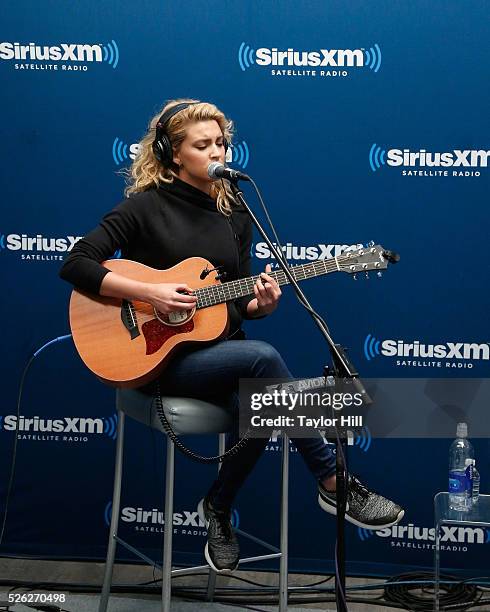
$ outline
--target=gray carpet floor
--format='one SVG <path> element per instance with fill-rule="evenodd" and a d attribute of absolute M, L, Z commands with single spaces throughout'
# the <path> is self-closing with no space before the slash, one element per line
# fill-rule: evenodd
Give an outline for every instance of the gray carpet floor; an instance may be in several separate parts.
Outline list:
<path fill-rule="evenodd" d="M 254 606 L 250 608 L 245 608 L 242 606 L 232 606 L 216 603 L 187 602 L 174 599 L 172 601 L 172 612 L 236 612 L 239 610 L 262 610 L 265 612 L 273 612 L 277 611 L 277 606 Z M 142 599 L 138 599 L 114 597 L 110 600 L 108 612 L 159 612 L 160 608 L 158 602 Z M 67 610 L 71 612 L 97 612 L 98 608 L 98 597 L 91 597 L 75 595 L 71 595 L 69 601 Z M 20 604 L 17 604 L 11 608 L 11 612 L 33 612 L 33 609 Z M 311 612 L 311 608 L 302 608 L 294 607 L 294 612 Z M 324 608 L 325 612 L 334 612 L 331 608 Z"/>
<path fill-rule="evenodd" d="M 81 583 L 94 585 L 99 590 L 102 583 L 104 565 L 100 563 L 84 563 L 0 558 L 0 580 L 16 580 L 38 582 L 46 581 L 57 583 Z M 110 597 L 108 612 L 160 612 L 160 604 L 158 595 L 115 594 Z M 258 604 L 232 606 L 213 602 L 206 602 L 187 601 L 174 597 L 172 601 L 172 612 L 234 612 L 238 610 L 277 611 L 278 607 Z M 135 584 L 153 580 L 153 570 L 145 565 L 115 565 L 113 584 Z M 68 612 L 98 612 L 99 594 L 67 593 L 67 599 L 62 609 Z M 278 580 L 277 574 L 269 572 L 238 571 L 234 575 L 276 587 Z M 320 609 L 326 612 L 333 612 L 336 608 L 333 602 L 327 603 L 303 604 L 299 606 L 290 605 L 288 609 L 294 612 L 309 612 Z M 348 604 L 349 612 L 388 612 L 394 608 L 373 604 Z M 292 574 L 289 578 L 290 586 L 306 585 L 322 579 L 322 576 L 302 575 Z M 197 586 L 205 585 L 206 577 L 199 576 L 191 577 L 178 577 L 173 581 L 173 585 L 183 584 Z M 243 584 L 224 574 L 217 578 L 217 588 L 236 587 Z M 11 606 L 8 612 L 32 612 L 33 608 L 19 603 Z M 381 581 L 356 578 L 347 578 L 347 584 L 367 584 Z M 363 593 L 365 598 L 373 599 L 381 594 L 381 590 L 371 591 Z M 7 589 L 0 586 L 0 602 L 7 599 Z M 327 586 L 332 586 L 334 581 L 330 581 Z M 24 588 L 15 592 L 25 592 Z"/>

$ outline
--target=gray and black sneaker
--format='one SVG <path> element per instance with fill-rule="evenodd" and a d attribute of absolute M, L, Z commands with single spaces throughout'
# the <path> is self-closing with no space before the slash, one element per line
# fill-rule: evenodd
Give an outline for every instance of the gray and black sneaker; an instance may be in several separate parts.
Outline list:
<path fill-rule="evenodd" d="M 392 501 L 378 494 L 371 491 L 364 485 L 359 480 L 356 476 L 349 474 L 348 481 L 348 491 L 346 511 L 345 516 L 346 520 L 360 527 L 367 529 L 377 530 L 389 527 L 399 522 L 404 517 L 404 510 L 398 505 Z M 328 492 L 319 482 L 318 489 L 319 493 L 318 500 L 319 504 L 323 510 L 334 515 L 338 514 L 337 513 L 336 493 Z"/>
<path fill-rule="evenodd" d="M 232 572 L 237 568 L 239 561 L 239 545 L 231 524 L 230 517 L 230 512 L 220 511 L 214 508 L 207 498 L 203 498 L 198 505 L 198 513 L 200 518 L 206 526 L 208 535 L 208 540 L 205 547 L 205 558 L 211 568 L 216 572 Z"/>

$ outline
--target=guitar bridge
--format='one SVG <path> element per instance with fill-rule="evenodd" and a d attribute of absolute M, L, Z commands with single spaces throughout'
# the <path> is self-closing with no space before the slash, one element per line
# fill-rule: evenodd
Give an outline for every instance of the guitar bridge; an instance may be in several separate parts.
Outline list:
<path fill-rule="evenodd" d="M 123 299 L 121 306 L 121 319 L 125 327 L 128 331 L 132 340 L 138 337 L 140 333 L 137 322 L 135 310 L 132 302 Z"/>

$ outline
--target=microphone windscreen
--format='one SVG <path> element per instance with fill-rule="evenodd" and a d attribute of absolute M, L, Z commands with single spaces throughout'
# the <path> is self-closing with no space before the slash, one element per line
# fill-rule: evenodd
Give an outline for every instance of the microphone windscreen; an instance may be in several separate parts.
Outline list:
<path fill-rule="evenodd" d="M 219 162 L 212 162 L 208 167 L 207 173 L 210 178 L 215 179 L 222 178 L 223 174 L 223 170 L 225 169 L 225 166 Z"/>

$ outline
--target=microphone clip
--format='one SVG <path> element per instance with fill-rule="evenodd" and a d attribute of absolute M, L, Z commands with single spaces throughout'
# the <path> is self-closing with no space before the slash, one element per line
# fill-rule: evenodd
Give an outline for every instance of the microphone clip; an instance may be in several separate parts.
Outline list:
<path fill-rule="evenodd" d="M 227 276 L 227 272 L 224 270 L 224 266 L 218 266 L 214 268 L 208 268 L 206 265 L 206 268 L 201 272 L 200 277 L 201 280 L 204 280 L 211 272 L 215 271 L 217 272 L 216 279 L 216 280 L 223 281 L 225 280 Z"/>

